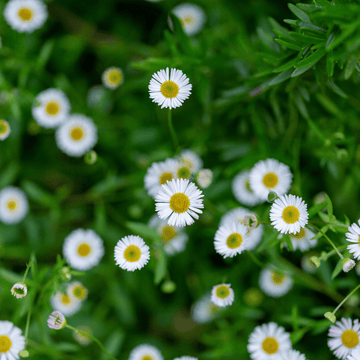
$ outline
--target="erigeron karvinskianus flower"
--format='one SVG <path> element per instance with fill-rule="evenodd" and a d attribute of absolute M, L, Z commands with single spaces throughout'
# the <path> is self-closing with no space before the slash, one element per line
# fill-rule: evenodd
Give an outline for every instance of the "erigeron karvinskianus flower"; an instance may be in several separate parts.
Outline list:
<path fill-rule="evenodd" d="M 317 244 L 317 239 L 311 240 L 315 235 L 312 231 L 305 227 L 302 227 L 299 232 L 295 234 L 289 234 L 290 239 L 294 250 L 298 249 L 303 252 L 307 251 L 311 248 L 315 247 Z"/>
<path fill-rule="evenodd" d="M 218 285 L 217 285 L 212 288 L 211 297 L 211 301 L 216 305 L 220 307 L 224 307 L 228 306 L 232 304 L 234 300 L 234 292 L 232 288 L 231 289 L 231 284 L 220 284 Z"/>
<path fill-rule="evenodd" d="M 88 294 L 88 290 L 84 287 L 82 283 L 78 281 L 74 281 L 68 285 L 66 291 L 68 296 L 73 298 L 74 299 L 79 301 L 83 301 L 86 300 Z"/>
<path fill-rule="evenodd" d="M 271 223 L 274 227 L 274 228 L 282 233 L 296 234 L 300 232 L 301 228 L 305 227 L 308 222 L 308 216 L 307 206 L 305 202 L 300 197 L 292 195 L 285 195 L 275 200 L 271 207 L 270 213 L 270 217 Z"/>
<path fill-rule="evenodd" d="M 123 72 L 121 68 L 113 67 L 109 67 L 111 68 L 106 69 L 102 75 L 102 81 L 105 87 L 110 88 L 108 89 L 114 90 L 120 86 L 123 82 L 124 81 L 124 77 Z"/>
<path fill-rule="evenodd" d="M 333 351 L 335 356 L 339 359 L 345 359 L 355 350 L 360 348 L 359 344 L 360 328 L 359 320 L 355 318 L 354 322 L 349 318 L 342 318 L 341 321 L 337 321 L 335 325 L 331 325 L 328 335 L 329 336 L 328 343 L 329 348 Z"/>
<path fill-rule="evenodd" d="M 78 329 L 81 332 L 73 331 L 73 336 L 74 338 L 80 345 L 85 346 L 86 346 L 92 342 L 92 339 L 88 336 L 92 334 L 92 332 L 90 328 L 86 326 L 79 326 Z"/>
<path fill-rule="evenodd" d="M 193 183 L 183 179 L 175 179 L 163 185 L 161 190 L 157 194 L 155 198 L 156 206 L 156 211 L 158 212 L 159 218 L 163 220 L 168 219 L 167 221 L 170 226 L 182 227 L 186 225 L 190 225 L 194 223 L 194 218 L 198 220 L 199 216 L 197 213 L 203 213 L 200 209 L 204 207 L 202 198 L 203 196 L 201 191 Z"/>
<path fill-rule="evenodd" d="M 183 29 L 186 34 L 190 36 L 195 35 L 200 32 L 203 28 L 206 21 L 206 16 L 204 10 L 200 7 L 194 4 L 190 3 L 182 3 L 174 8 L 172 11 L 179 19 L 182 25 Z"/>
<path fill-rule="evenodd" d="M 279 356 L 278 360 L 307 360 L 304 354 L 302 354 L 298 351 L 294 350 L 288 350 L 288 351 L 281 354 Z"/>
<path fill-rule="evenodd" d="M 124 237 L 120 239 L 115 247 L 114 255 L 115 257 L 115 263 L 125 270 L 130 271 L 134 271 L 142 268 L 149 262 L 150 256 L 149 247 L 145 243 L 143 239 L 139 236 L 130 235 Z"/>
<path fill-rule="evenodd" d="M 185 100 L 190 96 L 191 92 L 192 86 L 189 82 L 189 80 L 183 72 L 174 68 L 173 67 L 169 73 L 169 68 L 166 68 L 166 70 L 161 70 L 156 73 L 154 73 L 152 78 L 148 87 L 149 89 L 150 98 L 159 105 L 163 108 L 167 108 L 171 109 L 176 108 L 181 106 L 184 100 Z"/>
<path fill-rule="evenodd" d="M 348 230 L 350 231 L 345 234 L 346 238 L 347 241 L 351 243 L 347 247 L 347 248 L 351 254 L 352 253 L 354 258 L 358 260 L 360 260 L 360 229 L 359 224 L 360 226 L 360 220 L 358 220 L 358 224 L 354 223 L 350 226 L 349 225 Z"/>
<path fill-rule="evenodd" d="M 282 296 L 289 292 L 293 285 L 293 280 L 289 275 L 282 273 L 270 268 L 263 268 L 260 274 L 259 281 L 259 285 L 262 291 L 269 296 L 277 298 Z"/>
<path fill-rule="evenodd" d="M 221 308 L 213 303 L 211 300 L 211 296 L 212 295 L 208 294 L 202 297 L 194 303 L 191 309 L 191 313 L 193 321 L 199 324 L 203 324 L 208 323 L 215 319 Z"/>
<path fill-rule="evenodd" d="M 279 355 L 292 349 L 292 347 L 290 339 L 290 335 L 286 332 L 284 328 L 280 326 L 273 322 L 269 322 L 271 323 L 261 325 L 256 327 L 250 335 L 249 340 L 247 347 L 249 353 L 252 360 L 276 360 Z"/>
<path fill-rule="evenodd" d="M 191 173 L 195 173 L 199 171 L 203 166 L 203 162 L 201 158 L 194 151 L 190 150 L 186 149 L 188 150 L 183 150 L 180 154 L 179 161 L 188 165 L 189 168 Z"/>
<path fill-rule="evenodd" d="M 196 176 L 196 180 L 199 186 L 204 189 L 205 188 L 207 188 L 212 182 L 213 177 L 213 173 L 211 170 L 207 169 L 201 169 L 197 174 Z"/>
<path fill-rule="evenodd" d="M 29 208 L 28 201 L 26 196 L 24 192 L 20 189 L 16 187 L 11 186 L 7 186 L 0 191 L 0 221 L 6 224 L 14 224 L 18 223 L 23 220 L 27 213 Z"/>
<path fill-rule="evenodd" d="M 11 132 L 11 129 L 9 123 L 5 120 L 0 120 L 0 140 L 4 140 L 8 138 Z"/>
<path fill-rule="evenodd" d="M 160 351 L 155 347 L 151 345 L 147 344 L 143 344 L 134 348 L 131 352 L 128 360 L 163 360 L 163 357 Z"/>
<path fill-rule="evenodd" d="M 55 128 L 60 125 L 64 123 L 68 118 L 71 106 L 69 101 L 65 93 L 60 90 L 56 89 L 50 88 L 38 94 L 35 100 L 35 103 L 32 108 L 32 113 L 33 117 L 39 125 L 45 128 Z"/>
<path fill-rule="evenodd" d="M 355 260 L 354 262 L 352 259 L 348 258 L 344 258 L 343 261 L 343 265 L 342 267 L 343 271 L 347 273 L 348 272 L 356 266 Z"/>
<path fill-rule="evenodd" d="M 11 294 L 14 296 L 18 299 L 25 297 L 27 294 L 27 286 L 23 283 L 17 283 L 13 285 L 11 289 Z"/>
<path fill-rule="evenodd" d="M 237 201 L 238 201 L 242 204 L 249 206 L 255 206 L 265 201 L 259 198 L 253 191 L 250 186 L 249 175 L 251 171 L 243 170 L 235 176 L 232 182 L 232 190 L 233 194 Z"/>
<path fill-rule="evenodd" d="M 65 293 L 63 293 L 59 291 L 51 298 L 51 304 L 54 310 L 59 311 L 65 316 L 70 316 L 79 311 L 81 304 L 83 303 Z"/>
<path fill-rule="evenodd" d="M 313 274 L 316 272 L 317 268 L 315 264 L 314 264 L 309 256 L 306 255 L 302 257 L 301 261 L 301 265 L 303 270 L 308 273 Z"/>
<path fill-rule="evenodd" d="M 25 338 L 21 333 L 21 329 L 15 326 L 9 321 L 0 321 L 0 356 L 1 360 L 10 360 L 19 359 L 19 352 L 25 349 Z"/>
<path fill-rule="evenodd" d="M 264 201 L 268 200 L 268 196 L 270 192 L 275 192 L 279 197 L 287 193 L 290 189 L 292 181 L 292 175 L 288 166 L 274 159 L 266 159 L 255 164 L 251 170 L 249 176 L 250 186 L 252 190 L 256 196 Z"/>
<path fill-rule="evenodd" d="M 41 28 L 45 22 L 48 16 L 46 5 L 40 0 L 9 0 L 5 6 L 4 11 L 4 15 L 5 21 L 9 24 L 11 28 L 19 32 L 25 32 L 30 33 L 37 29 Z"/>
<path fill-rule="evenodd" d="M 66 320 L 64 315 L 59 311 L 53 311 L 50 315 L 47 321 L 48 325 L 48 327 L 55 330 L 59 330 L 63 328 L 66 324 Z"/>

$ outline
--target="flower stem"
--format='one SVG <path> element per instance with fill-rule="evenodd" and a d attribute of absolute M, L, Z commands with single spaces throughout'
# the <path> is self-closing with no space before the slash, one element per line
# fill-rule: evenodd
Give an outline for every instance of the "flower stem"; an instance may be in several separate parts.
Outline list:
<path fill-rule="evenodd" d="M 176 151 L 179 145 L 176 133 L 173 126 L 172 117 L 172 113 L 170 108 L 168 111 L 168 124 L 172 139 L 175 150 Z"/>
<path fill-rule="evenodd" d="M 33 296 L 30 300 L 29 310 L 28 311 L 26 323 L 25 332 L 25 349 L 26 349 L 28 338 L 28 333 L 29 329 L 30 321 L 33 305 L 35 299 L 36 291 L 35 289 Z"/>
<path fill-rule="evenodd" d="M 336 308 L 332 313 L 335 314 L 340 307 L 346 302 L 348 298 L 360 288 L 360 285 L 359 285 L 349 293 L 343 300 Z"/>
<path fill-rule="evenodd" d="M 29 270 L 31 266 L 33 261 L 31 259 L 27 265 L 27 267 L 22 280 L 22 283 L 25 283 L 26 278 Z"/>

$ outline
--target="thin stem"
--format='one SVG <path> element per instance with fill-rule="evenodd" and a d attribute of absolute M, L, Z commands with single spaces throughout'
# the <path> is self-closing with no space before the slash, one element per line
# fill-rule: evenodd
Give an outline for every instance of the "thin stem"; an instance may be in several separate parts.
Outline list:
<path fill-rule="evenodd" d="M 176 133 L 173 126 L 172 117 L 172 113 L 170 108 L 168 111 L 168 124 L 172 139 L 175 150 L 176 151 L 179 145 Z"/>
<path fill-rule="evenodd" d="M 30 299 L 30 304 L 27 316 L 25 331 L 25 349 L 26 349 L 28 338 L 28 334 L 30 322 L 31 315 L 34 301 L 36 293 L 34 291 L 34 294 L 31 300 Z"/>
<path fill-rule="evenodd" d="M 31 259 L 30 261 L 27 265 L 27 267 L 22 280 L 22 283 L 25 283 L 26 278 L 29 270 L 33 262 Z"/>
<path fill-rule="evenodd" d="M 326 260 L 330 257 L 336 253 L 336 251 L 335 250 L 331 250 L 331 251 L 319 257 L 321 258 L 318 259 L 322 260 Z M 341 246 L 340 246 L 336 249 L 341 250 L 347 249 L 345 248 L 349 245 L 345 244 Z"/>
<path fill-rule="evenodd" d="M 359 285 L 349 293 L 344 299 L 336 308 L 333 312 L 334 315 L 340 307 L 345 303 L 350 296 L 360 288 L 360 285 Z"/>

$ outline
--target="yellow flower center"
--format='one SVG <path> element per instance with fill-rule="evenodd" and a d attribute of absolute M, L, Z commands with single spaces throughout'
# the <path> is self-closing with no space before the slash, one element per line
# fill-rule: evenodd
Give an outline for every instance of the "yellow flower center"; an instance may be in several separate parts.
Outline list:
<path fill-rule="evenodd" d="M 283 211 L 282 213 L 282 217 L 286 224 L 293 224 L 297 222 L 299 220 L 300 214 L 298 209 L 294 206 L 287 206 Z"/>
<path fill-rule="evenodd" d="M 178 169 L 177 174 L 178 178 L 189 179 L 191 174 L 190 170 L 187 166 L 183 166 Z"/>
<path fill-rule="evenodd" d="M 108 79 L 111 84 L 115 84 L 115 85 L 119 84 L 122 80 L 122 74 L 119 70 L 115 69 L 117 70 L 112 70 L 108 75 Z"/>
<path fill-rule="evenodd" d="M 190 201 L 188 197 L 188 196 L 183 193 L 176 193 L 170 197 L 170 207 L 174 212 L 179 213 L 183 213 L 187 211 L 190 205 Z"/>
<path fill-rule="evenodd" d="M 173 98 L 177 96 L 179 92 L 179 87 L 175 82 L 171 81 L 164 81 L 166 82 L 162 83 L 160 90 L 163 96 L 167 98 Z"/>
<path fill-rule="evenodd" d="M 86 289 L 84 287 L 80 286 L 76 286 L 73 290 L 73 296 L 78 299 L 81 300 L 85 299 L 86 295 Z"/>
<path fill-rule="evenodd" d="M 149 355 L 146 355 L 142 357 L 141 360 L 154 360 L 154 358 Z"/>
<path fill-rule="evenodd" d="M 74 129 L 73 127 L 70 133 L 71 138 L 75 141 L 78 141 L 82 139 L 84 135 L 84 133 L 82 129 L 78 127 L 74 127 Z"/>
<path fill-rule="evenodd" d="M 0 135 L 2 135 L 6 133 L 7 133 L 8 129 L 8 125 L 7 124 L 4 120 L 0 120 Z"/>
<path fill-rule="evenodd" d="M 305 237 L 305 229 L 303 228 L 301 228 L 300 232 L 299 232 L 296 234 L 290 234 L 290 236 L 298 240 L 299 240 Z"/>
<path fill-rule="evenodd" d="M 273 283 L 277 284 L 281 284 L 284 281 L 285 275 L 278 272 L 274 271 L 272 275 L 272 279 Z"/>
<path fill-rule="evenodd" d="M 277 185 L 278 181 L 278 176 L 274 173 L 270 173 L 272 172 L 268 173 L 263 177 L 263 184 L 268 188 L 273 188 Z"/>
<path fill-rule="evenodd" d="M 17 206 L 17 205 L 16 201 L 12 200 L 8 202 L 7 205 L 8 209 L 11 211 L 12 211 L 16 210 Z"/>
<path fill-rule="evenodd" d="M 171 226 L 165 226 L 162 230 L 162 239 L 166 242 L 170 241 L 172 239 L 176 236 L 177 233 L 175 229 Z"/>
<path fill-rule="evenodd" d="M 184 16 L 183 20 L 182 18 L 182 23 L 185 24 L 191 24 L 193 22 L 193 18 L 191 16 L 187 15 L 188 16 Z"/>
<path fill-rule="evenodd" d="M 266 352 L 268 354 L 274 354 L 278 351 L 279 345 L 276 339 L 272 337 L 267 337 L 263 342 L 262 347 L 265 353 Z"/>
<path fill-rule="evenodd" d="M 1 335 L 0 338 L 0 353 L 6 353 L 11 349 L 12 343 L 9 337 L 5 335 Z"/>
<path fill-rule="evenodd" d="M 18 13 L 18 15 L 21 19 L 25 21 L 29 21 L 31 20 L 33 16 L 33 12 L 28 8 L 21 8 Z"/>
<path fill-rule="evenodd" d="M 220 285 L 222 286 L 217 287 L 216 292 L 216 296 L 219 298 L 223 299 L 227 298 L 230 294 L 230 292 L 229 288 L 225 285 Z"/>
<path fill-rule="evenodd" d="M 209 312 L 212 314 L 214 314 L 219 311 L 220 308 L 214 304 L 212 303 L 210 303 L 209 308 Z"/>
<path fill-rule="evenodd" d="M 171 181 L 172 179 L 172 174 L 169 172 L 165 172 L 167 173 L 163 173 L 160 177 L 160 183 L 161 185 L 166 184 L 167 181 Z"/>
<path fill-rule="evenodd" d="M 60 108 L 60 106 L 55 102 L 50 102 L 48 103 L 47 104 L 45 110 L 48 115 L 54 116 L 59 112 Z"/>
<path fill-rule="evenodd" d="M 233 249 L 237 248 L 241 245 L 243 240 L 242 236 L 238 233 L 233 233 L 229 235 L 226 242 L 227 246 L 231 249 Z"/>
<path fill-rule="evenodd" d="M 344 331 L 341 336 L 341 339 L 344 346 L 348 348 L 353 348 L 359 344 L 359 337 L 357 333 L 353 330 L 349 329 L 349 330 Z"/>
<path fill-rule="evenodd" d="M 71 302 L 71 301 L 68 295 L 66 294 L 62 294 L 61 301 L 63 304 L 70 304 Z"/>
<path fill-rule="evenodd" d="M 139 247 L 135 245 L 129 245 L 124 252 L 124 257 L 126 261 L 130 262 L 134 262 L 139 261 L 139 260 L 141 256 L 141 251 Z"/>
<path fill-rule="evenodd" d="M 91 251 L 91 247 L 86 243 L 81 243 L 83 244 L 80 244 L 77 250 L 78 255 L 84 257 L 85 257 L 89 255 Z"/>

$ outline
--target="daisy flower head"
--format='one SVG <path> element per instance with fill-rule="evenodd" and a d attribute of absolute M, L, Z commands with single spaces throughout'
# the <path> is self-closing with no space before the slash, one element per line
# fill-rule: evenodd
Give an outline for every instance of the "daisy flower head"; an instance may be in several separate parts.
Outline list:
<path fill-rule="evenodd" d="M 186 244 L 188 240 L 188 236 L 183 229 L 173 226 L 168 225 L 167 222 L 162 220 L 155 214 L 152 217 L 149 222 L 149 227 L 155 229 L 160 234 L 164 248 L 165 252 L 169 255 L 173 255 L 181 252 L 185 250 Z"/>
<path fill-rule="evenodd" d="M 57 145 L 61 151 L 70 156 L 79 157 L 86 154 L 88 152 L 96 145 L 98 137 L 97 134 L 97 128 L 91 119 L 84 115 L 80 114 L 74 114 L 69 116 L 67 121 L 59 127 L 56 131 L 55 136 Z"/>
<path fill-rule="evenodd" d="M 102 81 L 105 87 L 110 88 L 108 89 L 114 90 L 120 86 L 123 82 L 124 80 L 124 76 L 123 72 L 121 68 L 114 67 L 110 67 L 103 72 L 102 77 Z"/>
<path fill-rule="evenodd" d="M 51 304 L 54 310 L 61 312 L 64 316 L 70 316 L 79 311 L 81 304 L 83 303 L 69 296 L 66 293 L 58 292 L 51 298 Z"/>
<path fill-rule="evenodd" d="M 48 327 L 55 330 L 59 330 L 63 328 L 65 326 L 66 322 L 65 316 L 59 311 L 53 311 L 50 315 L 47 321 L 48 325 Z"/>
<path fill-rule="evenodd" d="M 356 265 L 355 261 L 349 258 L 343 258 L 342 260 L 343 264 L 342 268 L 344 272 L 348 272 L 356 266 Z"/>
<path fill-rule="evenodd" d="M 45 22 L 48 16 L 46 5 L 40 0 L 11 0 L 7 2 L 4 11 L 4 15 L 5 21 L 9 24 L 12 29 L 22 33 L 23 32 L 30 33 L 37 29 L 41 28 Z"/>
<path fill-rule="evenodd" d="M 72 268 L 82 271 L 86 271 L 99 264 L 100 261 L 104 254 L 104 248 L 102 239 L 91 229 L 83 230 L 85 229 L 77 229 L 72 232 L 65 238 L 63 246 L 63 254 L 68 264 L 70 264 Z"/>
<path fill-rule="evenodd" d="M 317 269 L 316 265 L 312 262 L 309 256 L 306 255 L 302 257 L 301 261 L 301 265 L 303 270 L 308 273 L 313 274 L 315 273 Z"/>
<path fill-rule="evenodd" d="M 153 102 L 155 102 L 163 108 L 168 108 L 170 109 L 180 107 L 184 101 L 190 96 L 191 92 L 192 86 L 189 82 L 189 80 L 183 72 L 174 68 L 172 68 L 170 72 L 168 67 L 166 70 L 161 70 L 156 73 L 154 73 L 152 78 L 148 87 L 150 96 Z"/>
<path fill-rule="evenodd" d="M 176 160 L 168 158 L 164 161 L 160 162 L 154 162 L 148 169 L 144 179 L 145 188 L 150 196 L 155 197 L 159 190 L 161 190 L 161 185 L 168 183 L 166 182 L 177 178 L 176 171 L 179 164 Z"/>
<path fill-rule="evenodd" d="M 232 182 L 232 190 L 233 194 L 237 201 L 244 205 L 251 206 L 255 206 L 265 201 L 256 195 L 253 191 L 250 186 L 250 182 L 249 178 L 250 170 L 244 170 L 237 174 L 234 178 Z"/>
<path fill-rule="evenodd" d="M 82 301 L 86 300 L 88 294 L 88 290 L 84 287 L 82 283 L 78 281 L 74 281 L 68 285 L 66 291 L 68 296 L 78 301 Z"/>
<path fill-rule="evenodd" d="M 250 335 L 249 340 L 247 347 L 249 353 L 252 360 L 276 360 L 281 353 L 291 350 L 292 346 L 290 339 L 290 335 L 286 332 L 284 328 L 280 326 L 273 322 L 257 326 L 254 330 Z"/>
<path fill-rule="evenodd" d="M 82 333 L 81 333 L 74 331 L 73 332 L 73 336 L 76 341 L 83 346 L 86 346 L 92 342 L 92 339 L 88 336 L 93 334 L 90 328 L 86 326 L 79 326 L 78 329 L 81 330 Z"/>
<path fill-rule="evenodd" d="M 196 176 L 196 180 L 199 186 L 204 189 L 205 188 L 209 187 L 212 182 L 213 178 L 213 172 L 209 169 L 203 169 L 199 171 Z"/>
<path fill-rule="evenodd" d="M 360 219 L 359 221 L 358 219 L 358 224 L 355 223 L 348 227 L 349 232 L 345 233 L 346 239 L 347 241 L 351 243 L 347 247 L 347 248 L 351 254 L 352 253 L 354 258 L 358 260 L 360 260 L 360 227 L 357 225 L 359 224 L 360 226 Z"/>
<path fill-rule="evenodd" d="M 182 25 L 183 29 L 186 34 L 190 36 L 195 35 L 200 32 L 203 28 L 207 18 L 203 9 L 195 4 L 188 3 L 184 3 L 175 7 L 172 11 L 179 19 Z"/>
<path fill-rule="evenodd" d="M 134 348 L 131 352 L 128 360 L 163 360 L 163 356 L 162 356 L 160 351 L 155 347 L 151 345 L 147 344 L 143 344 Z"/>
<path fill-rule="evenodd" d="M 6 224 L 14 224 L 18 223 L 23 220 L 27 213 L 29 208 L 28 201 L 26 196 L 24 192 L 20 189 L 16 187 L 11 186 L 7 186 L 0 191 L 0 221 Z"/>
<path fill-rule="evenodd" d="M 277 298 L 283 296 L 290 291 L 293 285 L 293 281 L 291 277 L 285 274 L 279 272 L 275 270 L 268 268 L 263 268 L 260 274 L 259 281 L 259 285 L 262 291 L 269 296 Z"/>
<path fill-rule="evenodd" d="M 342 318 L 341 321 L 337 321 L 335 325 L 331 325 L 328 335 L 329 336 L 328 343 L 329 348 L 333 351 L 335 356 L 339 359 L 346 359 L 354 350 L 358 350 L 360 348 L 359 344 L 360 328 L 359 320 L 355 318 L 354 322 L 349 318 Z"/>
<path fill-rule="evenodd" d="M 279 360 L 307 360 L 305 356 L 298 351 L 294 350 L 288 350 L 288 351 L 281 354 L 280 353 Z"/>
<path fill-rule="evenodd" d="M 220 254 L 225 258 L 228 257 L 232 257 L 238 254 L 241 254 L 242 251 L 246 250 L 247 234 L 248 231 L 246 226 L 238 222 L 231 222 L 219 227 L 215 234 L 215 239 L 214 244 L 216 252 Z"/>
<path fill-rule="evenodd" d="M 25 337 L 21 335 L 21 329 L 15 326 L 9 321 L 0 321 L 0 350 L 1 360 L 6 360 L 19 359 L 19 352 L 25 349 Z"/>
<path fill-rule="evenodd" d="M 115 247 L 114 255 L 115 257 L 115 263 L 125 270 L 130 271 L 134 271 L 143 268 L 148 262 L 150 258 L 149 246 L 146 245 L 143 239 L 139 236 L 130 235 L 124 237 L 120 239 Z"/>
<path fill-rule="evenodd" d="M 204 207 L 202 198 L 203 196 L 201 191 L 193 183 L 183 179 L 175 179 L 163 185 L 161 190 L 157 194 L 155 198 L 156 206 L 156 210 L 160 219 L 164 220 L 168 218 L 167 223 L 171 226 L 183 227 L 184 226 L 194 224 L 194 218 L 198 220 L 199 216 L 197 213 L 203 213 L 200 209 Z"/>
<path fill-rule="evenodd" d="M 4 140 L 8 138 L 11 132 L 11 129 L 9 123 L 5 120 L 0 120 L 0 140 Z"/>
<path fill-rule="evenodd" d="M 250 172 L 249 176 L 250 186 L 252 190 L 256 196 L 264 201 L 268 200 L 268 194 L 271 192 L 275 192 L 279 197 L 287 193 L 290 189 L 292 181 L 292 174 L 288 166 L 272 158 L 260 161 L 254 165 Z"/>
<path fill-rule="evenodd" d="M 203 166 L 203 162 L 202 160 L 194 151 L 190 150 L 183 150 L 180 154 L 180 162 L 183 163 L 187 164 L 190 169 L 191 173 L 195 173 L 199 171 Z"/>
<path fill-rule="evenodd" d="M 25 297 L 27 294 L 27 286 L 23 283 L 17 283 L 13 285 L 11 289 L 11 294 L 18 299 Z"/>
<path fill-rule="evenodd" d="M 317 245 L 317 239 L 311 240 L 315 235 L 312 231 L 305 227 L 302 227 L 299 232 L 295 234 L 289 234 L 292 245 L 294 250 L 298 249 L 303 252 L 307 251 Z"/>
<path fill-rule="evenodd" d="M 176 170 L 176 178 L 181 179 L 185 179 L 189 180 L 192 175 L 192 173 L 191 168 L 189 164 L 185 162 L 180 162 L 177 167 Z"/>
<path fill-rule="evenodd" d="M 350 355 L 345 359 L 347 360 L 359 360 L 360 358 L 360 348 L 356 348 L 356 349 L 352 351 Z"/>
<path fill-rule="evenodd" d="M 211 300 L 211 295 L 207 294 L 195 302 L 191 309 L 191 313 L 193 321 L 199 324 L 203 324 L 208 323 L 215 319 L 221 308 L 213 303 Z"/>
<path fill-rule="evenodd" d="M 214 286 L 211 293 L 211 301 L 216 305 L 220 307 L 224 307 L 228 306 L 232 304 L 234 300 L 234 292 L 232 288 L 231 289 L 231 284 L 221 284 Z"/>
<path fill-rule="evenodd" d="M 293 195 L 285 195 L 275 200 L 271 207 L 270 213 L 270 217 L 271 223 L 274 227 L 274 228 L 282 233 L 296 234 L 300 232 L 301 228 L 304 228 L 308 221 L 308 216 L 307 206 L 305 202 L 300 197 Z"/>

